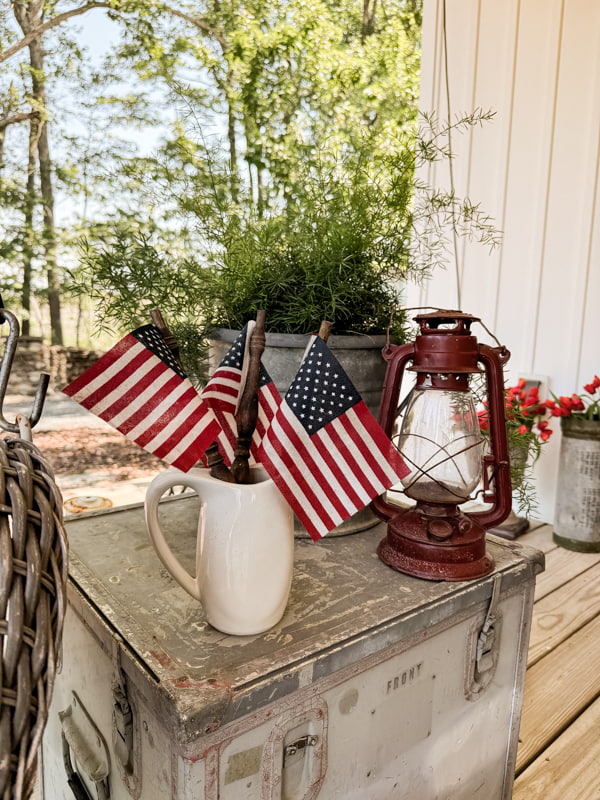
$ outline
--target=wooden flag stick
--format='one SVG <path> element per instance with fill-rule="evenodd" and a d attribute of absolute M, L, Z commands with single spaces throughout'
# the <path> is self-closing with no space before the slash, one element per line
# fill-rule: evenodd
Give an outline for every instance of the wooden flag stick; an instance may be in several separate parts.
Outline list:
<path fill-rule="evenodd" d="M 332 326 L 332 322 L 325 320 L 323 320 L 320 325 L 318 336 L 320 338 L 325 342 L 327 342 L 329 336 L 331 331 Z"/>
<path fill-rule="evenodd" d="M 218 444 L 215 440 L 206 451 L 206 457 L 211 476 L 224 481 L 233 483 L 235 480 L 229 469 L 224 462 L 223 458 L 219 450 Z M 150 316 L 153 323 L 159 330 L 167 346 L 173 355 L 179 366 L 183 371 L 183 367 L 180 357 L 180 349 L 176 338 L 167 326 L 163 316 L 159 309 L 151 309 Z"/>
<path fill-rule="evenodd" d="M 231 467 L 231 471 L 237 483 L 250 483 L 249 459 L 251 442 L 258 418 L 258 395 L 260 379 L 260 365 L 265 346 L 265 310 L 258 310 L 256 319 L 256 323 L 252 332 L 248 347 L 248 364 L 246 380 L 235 416 L 238 432 L 237 444 L 234 454 L 234 460 Z"/>
<path fill-rule="evenodd" d="M 150 311 L 150 315 L 152 322 L 159 330 L 165 342 L 181 369 L 183 370 L 183 366 L 180 357 L 180 349 L 176 338 L 167 326 L 162 314 L 160 310 L 155 308 Z"/>

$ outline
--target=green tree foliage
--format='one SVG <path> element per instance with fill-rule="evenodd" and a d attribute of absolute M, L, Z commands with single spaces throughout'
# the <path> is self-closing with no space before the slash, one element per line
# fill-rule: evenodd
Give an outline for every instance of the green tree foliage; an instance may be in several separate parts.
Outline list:
<path fill-rule="evenodd" d="M 136 315 L 142 322 L 155 297 L 169 297 L 176 320 L 210 314 L 213 301 L 202 302 L 202 284 L 213 284 L 224 251 L 229 250 L 228 268 L 237 270 L 285 225 L 298 243 L 304 240 L 306 259 L 314 259 L 324 238 L 331 240 L 323 210 L 323 198 L 315 197 L 315 188 L 347 158 L 389 155 L 400 135 L 414 130 L 418 87 L 420 8 L 416 0 L 392 0 L 384 6 L 366 0 L 362 4 L 345 0 L 246 0 L 237 3 L 111 1 L 80 4 L 65 1 L 39 3 L 39 17 L 27 34 L 44 42 L 44 103 L 34 104 L 24 56 L 30 42 L 16 30 L 7 0 L 0 0 L 3 28 L 0 34 L 0 95 L 18 97 L 2 118 L 23 114 L 42 119 L 54 146 L 50 174 L 60 197 L 69 197 L 69 216 L 54 220 L 53 257 L 59 270 L 69 266 L 77 290 L 90 294 L 89 269 L 98 269 L 92 282 L 102 296 L 102 257 L 94 264 L 95 253 L 116 253 L 137 263 L 135 294 L 122 284 L 123 307 L 116 317 L 125 327 Z M 47 259 L 39 181 L 27 184 L 26 160 L 27 140 L 24 130 L 13 138 L 12 162 L 5 167 L 0 200 L 10 212 L 0 256 L 10 262 L 13 290 L 22 290 L 25 260 L 39 270 Z M 89 19 L 104 7 L 123 33 L 119 44 L 100 72 L 91 73 L 72 35 L 73 18 Z M 364 235 L 356 220 L 370 187 L 342 183 L 328 210 L 353 197 L 354 207 L 341 214 L 337 248 L 340 257 Z M 123 135 L 133 124 L 148 132 L 156 122 L 164 133 L 162 142 L 139 157 Z M 199 299 L 193 308 L 177 301 L 177 286 L 195 288 Z M 83 233 L 86 240 L 81 274 L 72 245 Z M 267 247 L 275 274 L 283 274 L 281 254 Z M 373 258 L 374 241 L 362 241 L 364 263 Z M 246 249 L 235 243 L 235 230 L 246 239 Z M 352 302 L 339 296 L 338 314 Z M 114 301 L 115 284 L 105 280 Z M 122 92 L 124 76 L 130 92 Z"/>
<path fill-rule="evenodd" d="M 410 235 L 419 63 L 419 5 L 394 0 L 378 13 L 370 3 L 287 0 L 267 4 L 259 0 L 248 0 L 234 5 L 194 6 L 186 10 L 149 7 L 147 15 L 129 19 L 124 42 L 115 56 L 141 80 L 168 93 L 168 109 L 177 111 L 169 138 L 150 156 L 124 163 L 120 173 L 128 195 L 149 211 L 147 217 L 133 220 L 122 207 L 114 215 L 113 235 L 86 239 L 81 268 L 74 278 L 75 291 L 97 297 L 106 320 L 143 320 L 157 295 L 162 297 L 162 308 L 174 323 L 183 318 L 238 326 L 268 298 L 268 327 L 285 331 L 313 330 L 323 316 L 334 317 L 338 329 L 372 331 L 389 323 L 389 307 L 399 305 L 398 281 L 409 268 L 407 242 Z M 187 292 L 187 309 L 170 294 L 173 273 Z M 148 253 L 147 270 L 138 258 L 135 280 L 131 274 L 131 251 Z M 135 297 L 120 288 L 134 280 Z"/>

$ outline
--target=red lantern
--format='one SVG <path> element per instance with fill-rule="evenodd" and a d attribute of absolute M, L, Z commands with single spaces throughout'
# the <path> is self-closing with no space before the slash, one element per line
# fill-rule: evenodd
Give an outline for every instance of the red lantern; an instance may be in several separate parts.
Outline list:
<path fill-rule="evenodd" d="M 510 513 L 512 500 L 504 406 L 503 365 L 510 355 L 506 348 L 479 344 L 469 328 L 479 318 L 457 311 L 438 311 L 414 317 L 421 330 L 413 343 L 385 348 L 384 356 L 388 364 L 381 404 L 379 422 L 390 437 L 394 436 L 402 378 L 406 366 L 416 373 L 416 382 L 406 405 L 398 438 L 398 447 L 411 471 L 402 482 L 404 493 L 417 504 L 404 509 L 380 496 L 372 504 L 373 510 L 388 523 L 387 537 L 379 544 L 378 555 L 390 567 L 417 577 L 435 580 L 463 580 L 481 577 L 493 569 L 493 560 L 486 551 L 485 531 L 503 521 Z M 483 455 L 484 444 L 469 383 L 470 375 L 484 372 L 486 377 L 491 455 Z M 483 481 L 483 501 L 492 508 L 465 514 L 459 507 Z"/>

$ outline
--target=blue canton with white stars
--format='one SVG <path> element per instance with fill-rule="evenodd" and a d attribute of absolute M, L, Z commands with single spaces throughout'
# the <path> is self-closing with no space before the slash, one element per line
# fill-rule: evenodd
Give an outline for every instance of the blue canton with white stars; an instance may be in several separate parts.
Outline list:
<path fill-rule="evenodd" d="M 138 328 L 131 333 L 140 343 L 170 367 L 176 374 L 185 379 L 187 377 L 174 357 L 172 352 L 166 344 L 162 335 L 157 327 L 153 325 L 146 325 Z"/>
<path fill-rule="evenodd" d="M 286 395 L 286 402 L 308 434 L 312 435 L 343 414 L 362 399 L 339 363 L 321 339 L 317 337 Z"/>
<path fill-rule="evenodd" d="M 243 364 L 243 359 L 247 334 L 247 326 L 245 326 L 237 337 L 233 344 L 226 355 L 220 363 L 219 368 L 229 368 L 241 371 Z M 271 382 L 271 378 L 261 363 L 259 371 L 259 387 Z"/>

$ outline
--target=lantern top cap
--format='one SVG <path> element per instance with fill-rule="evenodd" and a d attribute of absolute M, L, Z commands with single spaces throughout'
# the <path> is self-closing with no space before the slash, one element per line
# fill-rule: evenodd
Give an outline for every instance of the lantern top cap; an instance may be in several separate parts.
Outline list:
<path fill-rule="evenodd" d="M 430 313 L 416 315 L 414 319 L 419 325 L 422 332 L 434 332 L 441 328 L 440 332 L 449 332 L 458 333 L 463 332 L 469 334 L 471 323 L 480 321 L 480 318 L 463 312 L 458 310 L 450 310 L 440 309 Z"/>

